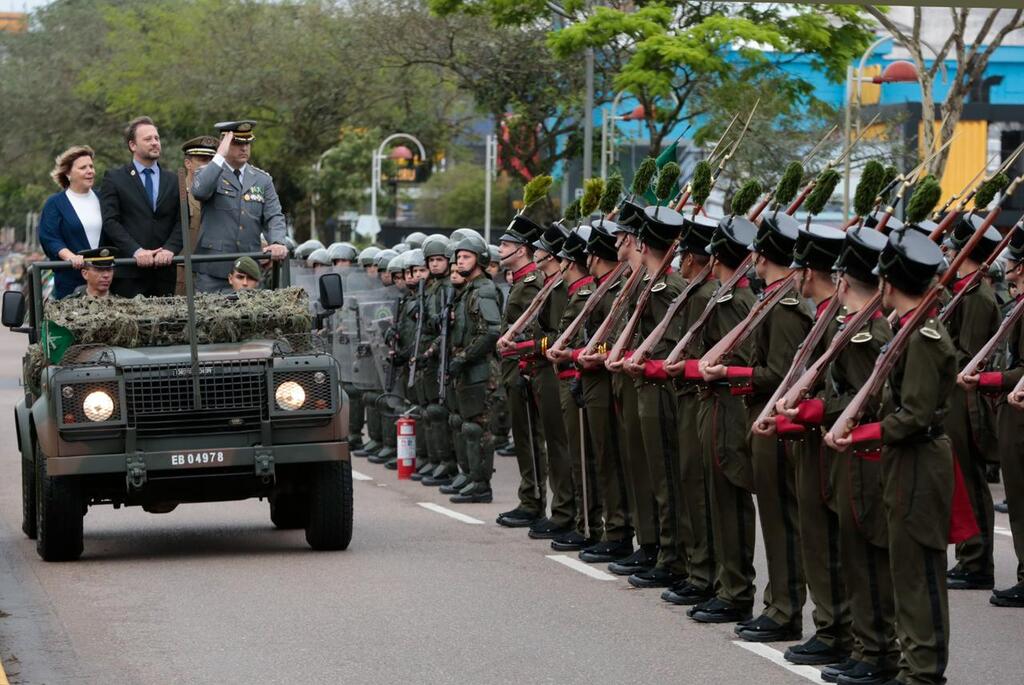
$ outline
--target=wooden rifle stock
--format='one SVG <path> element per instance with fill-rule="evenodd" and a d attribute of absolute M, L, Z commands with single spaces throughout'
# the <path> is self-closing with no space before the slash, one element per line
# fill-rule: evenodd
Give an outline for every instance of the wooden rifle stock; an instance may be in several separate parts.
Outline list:
<path fill-rule="evenodd" d="M 792 273 L 782 279 L 781 284 L 772 291 L 768 296 L 758 300 L 750 310 L 744 319 L 724 336 L 703 355 L 701 362 L 713 366 L 719 364 L 744 342 L 770 312 L 783 298 L 795 282 L 797 277 L 796 273 Z"/>
<path fill-rule="evenodd" d="M 910 338 L 929 315 L 940 294 L 953 278 L 965 259 L 979 242 L 988 228 L 994 223 L 1001 211 L 999 203 L 995 208 L 989 212 L 982 224 L 958 253 L 943 276 L 928 290 L 905 324 L 900 329 L 877 360 L 870 376 L 828 431 L 835 437 L 844 437 L 855 427 L 862 416 L 871 398 L 879 391 L 893 369 L 897 361 L 909 343 Z M 1011 195 L 1024 177 L 1019 177 L 1012 182 L 1000 201 Z"/>
<path fill-rule="evenodd" d="M 612 329 L 617 323 L 628 300 L 647 271 L 640 265 L 636 270 L 632 272 L 613 302 L 608 315 L 591 337 L 585 348 L 584 353 L 588 355 L 595 353 L 600 345 L 605 343 Z"/>
<path fill-rule="evenodd" d="M 514 341 L 538 316 L 541 308 L 547 300 L 553 290 L 562 283 L 562 275 L 568 265 L 562 271 L 548 279 L 524 311 L 501 337 L 510 342 Z"/>
<path fill-rule="evenodd" d="M 1024 313 L 1024 298 L 1020 298 L 1005 316 L 996 332 L 967 364 L 960 373 L 965 376 L 976 375 L 984 371 L 994 352 L 1010 334 L 1014 326 Z"/>
<path fill-rule="evenodd" d="M 615 284 L 629 265 L 625 261 L 618 264 L 612 272 L 600 284 L 592 295 L 588 298 L 580 312 L 561 334 L 549 350 L 553 352 L 561 352 L 569 343 L 606 294 Z"/>
<path fill-rule="evenodd" d="M 939 319 L 944 325 L 961 303 L 966 295 L 988 272 L 995 259 L 999 256 L 1009 243 L 1020 223 L 1020 221 L 1008 230 L 989 256 L 982 263 L 977 270 L 970 275 L 966 284 L 943 308 L 939 315 Z"/>
<path fill-rule="evenodd" d="M 649 282 L 638 298 L 634 311 L 613 347 L 609 352 L 606 362 L 606 366 L 619 360 L 629 342 L 634 336 L 643 312 L 650 298 L 653 286 L 661 275 L 670 267 L 678 240 L 672 242 L 661 261 L 656 271 L 652 274 Z"/>
<path fill-rule="evenodd" d="M 686 303 L 694 291 L 706 281 L 711 272 L 711 267 L 710 263 L 703 267 L 699 273 L 688 283 L 686 288 L 672 301 L 664 317 L 641 344 L 637 347 L 632 356 L 632 362 L 643 365 L 649 357 L 651 351 L 662 339 L 667 331 L 672 320 L 678 312 Z"/>

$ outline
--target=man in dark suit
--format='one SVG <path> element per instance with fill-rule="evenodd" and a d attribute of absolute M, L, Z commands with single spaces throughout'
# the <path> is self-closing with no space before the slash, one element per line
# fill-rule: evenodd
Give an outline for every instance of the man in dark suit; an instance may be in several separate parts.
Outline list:
<path fill-rule="evenodd" d="M 104 242 L 116 246 L 122 255 L 135 257 L 136 266 L 118 267 L 112 290 L 117 296 L 130 297 L 140 294 L 148 296 L 174 295 L 176 273 L 170 259 L 182 248 L 177 175 L 158 164 L 161 148 L 158 130 L 149 117 L 138 117 L 130 122 L 125 132 L 126 142 L 134 158 L 129 164 L 111 170 L 105 175 L 100 192 Z"/>

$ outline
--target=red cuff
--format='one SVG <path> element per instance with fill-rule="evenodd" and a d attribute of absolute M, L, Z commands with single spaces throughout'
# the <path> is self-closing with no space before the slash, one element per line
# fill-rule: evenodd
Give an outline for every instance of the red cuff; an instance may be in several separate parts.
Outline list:
<path fill-rule="evenodd" d="M 577 362 L 580 356 L 583 352 L 585 348 L 578 348 L 571 350 L 571 358 L 574 363 Z"/>
<path fill-rule="evenodd" d="M 684 367 L 683 378 L 686 380 L 691 380 L 702 381 L 703 378 L 699 370 L 699 360 L 695 359 L 689 359 L 684 362 Z"/>
<path fill-rule="evenodd" d="M 806 428 L 802 425 L 789 420 L 786 416 L 780 414 L 775 416 L 776 430 L 777 434 L 781 436 L 791 436 L 800 435 L 806 432 Z"/>
<path fill-rule="evenodd" d="M 730 391 L 731 396 L 753 394 L 754 390 L 752 382 L 753 367 L 727 366 L 726 378 L 730 381 L 731 386 Z"/>
<path fill-rule="evenodd" d="M 580 377 L 579 371 L 571 369 L 558 372 L 557 377 L 560 380 L 570 380 L 575 379 Z"/>
<path fill-rule="evenodd" d="M 728 365 L 726 377 L 730 379 L 750 379 L 753 374 L 753 367 L 729 366 Z"/>
<path fill-rule="evenodd" d="M 873 422 L 859 425 L 852 430 L 849 436 L 854 445 L 865 442 L 880 442 L 882 438 L 881 422 Z"/>
<path fill-rule="evenodd" d="M 978 385 L 980 389 L 992 392 L 999 392 L 1002 388 L 1002 372 L 995 371 L 991 372 L 984 372 L 979 375 L 979 381 Z"/>
<path fill-rule="evenodd" d="M 536 343 L 536 340 L 529 340 L 521 342 L 515 344 L 514 349 L 518 352 L 528 351 L 533 349 Z"/>
<path fill-rule="evenodd" d="M 821 398 L 812 398 L 814 399 L 804 400 L 799 404 L 795 420 L 798 424 L 817 425 L 823 424 L 825 403 Z"/>
<path fill-rule="evenodd" d="M 643 374 L 646 379 L 655 380 L 668 380 L 669 376 L 665 370 L 664 365 L 664 360 L 647 360 L 644 365 L 644 369 Z"/>
<path fill-rule="evenodd" d="M 629 360 L 634 352 L 634 350 L 624 350 L 621 355 L 621 360 L 626 361 L 624 360 Z"/>
<path fill-rule="evenodd" d="M 527 367 L 527 362 L 526 360 L 520 359 L 518 363 L 518 368 L 520 372 L 525 371 Z"/>

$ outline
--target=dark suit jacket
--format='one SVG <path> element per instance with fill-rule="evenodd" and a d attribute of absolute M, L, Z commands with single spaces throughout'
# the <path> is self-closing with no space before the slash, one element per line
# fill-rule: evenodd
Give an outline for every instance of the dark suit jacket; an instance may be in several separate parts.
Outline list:
<path fill-rule="evenodd" d="M 79 218 L 65 192 L 61 191 L 49 197 L 44 204 L 40 217 L 39 230 L 39 241 L 48 259 L 55 261 L 60 260 L 59 251 L 65 248 L 77 253 L 91 248 L 83 226 Z M 84 280 L 77 269 L 54 270 L 54 286 L 53 297 L 57 300 L 68 295 L 77 287 L 84 284 Z"/>
<path fill-rule="evenodd" d="M 182 247 L 177 175 L 161 166 L 156 211 L 153 210 L 143 182 L 132 163 L 106 172 L 100 191 L 104 244 L 112 244 L 118 248 L 122 257 L 132 257 L 137 249 L 154 249 L 163 247 L 178 255 Z M 155 278 L 160 280 L 175 281 L 176 268 L 143 269 L 133 266 L 117 267 L 114 278 Z"/>

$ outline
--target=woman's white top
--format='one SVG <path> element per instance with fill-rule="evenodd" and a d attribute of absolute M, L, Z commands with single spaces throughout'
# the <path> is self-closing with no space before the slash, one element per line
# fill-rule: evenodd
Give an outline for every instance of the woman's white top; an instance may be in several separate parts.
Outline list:
<path fill-rule="evenodd" d="M 99 247 L 102 227 L 102 219 L 99 200 L 97 194 L 91 190 L 84 194 L 76 193 L 69 188 L 65 191 L 68 198 L 84 228 L 90 247 L 95 248 Z"/>

